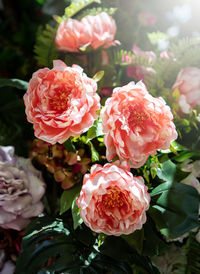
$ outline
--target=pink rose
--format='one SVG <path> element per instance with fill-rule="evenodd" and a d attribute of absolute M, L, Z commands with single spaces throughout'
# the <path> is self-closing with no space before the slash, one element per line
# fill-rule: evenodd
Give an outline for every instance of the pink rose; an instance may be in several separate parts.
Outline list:
<path fill-rule="evenodd" d="M 86 48 L 90 46 L 95 49 L 101 46 L 105 48 L 109 47 L 118 43 L 119 45 L 119 41 L 114 41 L 114 37 L 116 32 L 116 25 L 114 19 L 106 13 L 103 12 L 95 16 L 91 16 L 89 15 L 83 18 L 79 21 L 74 19 L 66 19 L 65 21 L 61 22 L 58 28 L 55 40 L 55 43 L 59 50 L 64 51 L 79 52 L 81 48 Z"/>
<path fill-rule="evenodd" d="M 186 113 L 190 113 L 191 109 L 195 107 L 195 105 L 200 105 L 200 69 L 196 67 L 188 67 L 186 68 L 181 70 L 178 75 L 176 80 L 172 88 L 173 90 L 178 89 L 180 93 L 179 101 L 178 102 L 182 112 Z"/>
<path fill-rule="evenodd" d="M 24 101 L 26 108 L 26 114 L 29 122 L 33 123 L 35 132 L 35 136 L 43 140 L 52 144 L 55 144 L 56 142 L 63 143 L 71 136 L 78 136 L 90 127 L 91 127 L 94 121 L 97 117 L 96 111 L 100 109 L 100 97 L 96 94 L 97 86 L 95 81 L 84 74 L 82 68 L 76 65 L 68 68 L 61 60 L 55 60 L 53 69 L 44 68 L 39 70 L 34 73 L 30 81 L 28 89 L 24 97 Z"/>
<path fill-rule="evenodd" d="M 122 234 L 129 234 L 138 229 L 141 229 L 143 224 L 146 222 L 146 210 L 148 210 L 150 201 L 150 197 L 148 193 L 142 177 L 134 177 L 127 166 L 119 166 L 116 162 L 112 164 L 107 164 L 102 167 L 101 165 L 93 165 L 91 169 L 91 173 L 84 176 L 82 189 L 76 202 L 79 208 L 81 208 L 80 215 L 86 225 L 90 227 L 94 231 L 98 233 L 103 233 L 109 235 L 114 235 L 118 236 Z"/>
<path fill-rule="evenodd" d="M 111 16 L 104 12 L 101 13 L 95 16 L 91 16 L 89 15 L 87 16 L 83 19 L 82 20 L 92 26 L 92 39 L 91 46 L 95 49 L 96 49 L 101 46 L 105 48 L 107 48 L 116 44 L 119 44 L 119 41 L 114 40 L 114 37 L 116 33 L 116 25 L 114 20 Z"/>
<path fill-rule="evenodd" d="M 155 155 L 157 149 L 165 149 L 169 148 L 171 142 L 177 138 L 177 134 L 174 123 L 172 122 L 173 116 L 169 106 L 166 106 L 165 102 L 161 97 L 157 98 L 152 97 L 146 89 L 145 85 L 141 81 L 136 84 L 132 82 L 125 86 L 114 89 L 112 97 L 107 99 L 104 107 L 101 112 L 102 124 L 103 132 L 105 133 L 104 140 L 107 149 L 106 152 L 107 159 L 110 161 L 117 155 L 121 161 L 126 161 L 130 167 L 138 168 L 145 163 L 149 155 Z"/>
<path fill-rule="evenodd" d="M 75 52 L 79 52 L 81 47 L 86 47 L 90 45 L 91 44 L 92 36 L 92 26 L 85 20 L 78 21 L 74 19 L 69 18 L 64 21 L 61 22 L 58 28 L 55 40 L 55 43 L 59 50 L 64 51 Z"/>

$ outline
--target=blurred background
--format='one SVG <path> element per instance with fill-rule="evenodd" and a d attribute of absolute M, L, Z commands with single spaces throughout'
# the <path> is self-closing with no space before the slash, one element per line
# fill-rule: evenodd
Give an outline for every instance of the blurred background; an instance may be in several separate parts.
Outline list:
<path fill-rule="evenodd" d="M 154 0 L 102 0 L 102 5 L 106 7 L 116 7 L 117 11 L 114 15 L 118 28 L 116 39 L 120 40 L 122 48 L 130 50 L 135 43 L 144 50 L 162 51 L 167 49 L 171 41 L 181 37 L 189 36 L 196 37 L 200 34 L 199 14 L 200 8 L 200 1 L 194 0 L 170 0 L 166 1 Z M 51 15 L 63 15 L 65 7 L 70 4 L 70 0 L 25 0 L 0 0 L 0 77 L 6 77 L 19 78 L 28 80 L 37 65 L 35 60 L 33 51 L 37 32 L 39 25 L 51 22 L 56 24 Z M 154 32 L 160 32 L 159 35 L 153 35 Z M 97 4 L 92 5 L 97 7 Z"/>

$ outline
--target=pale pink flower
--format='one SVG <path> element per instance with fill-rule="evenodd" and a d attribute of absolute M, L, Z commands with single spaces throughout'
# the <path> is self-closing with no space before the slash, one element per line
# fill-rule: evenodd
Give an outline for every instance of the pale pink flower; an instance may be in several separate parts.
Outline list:
<path fill-rule="evenodd" d="M 27 159 L 19 157 L 13 157 L 14 152 L 14 148 L 10 147 L 6 147 L 0 146 L 0 155 L 4 155 L 10 153 L 6 159 L 0 157 L 0 223 L 0 227 L 7 229 L 21 230 L 25 228 L 31 220 L 31 218 L 37 216 L 43 212 L 43 205 L 41 201 L 45 191 L 45 184 L 39 171 L 35 169 L 31 163 L 30 159 Z"/>
<path fill-rule="evenodd" d="M 134 44 L 132 48 L 134 55 L 132 62 L 133 63 L 129 66 L 127 68 L 126 72 L 128 77 L 132 78 L 136 80 L 140 80 L 145 81 L 145 78 L 154 74 L 155 73 L 156 73 L 154 69 L 151 66 L 147 67 L 141 65 L 135 64 L 135 59 L 139 57 L 143 59 L 149 60 L 148 61 L 149 63 L 153 65 L 153 64 L 156 60 L 157 57 L 153 51 L 143 51 L 138 47 Z M 127 63 L 131 63 L 130 61 L 130 57 L 127 55 L 126 59 L 125 57 Z"/>
<path fill-rule="evenodd" d="M 161 97 L 157 98 L 152 97 L 148 92 L 144 84 L 141 81 L 136 84 L 132 82 L 125 86 L 114 89 L 112 97 L 107 99 L 104 107 L 101 112 L 102 124 L 103 132 L 105 133 L 104 140 L 107 149 L 106 154 L 108 161 L 110 161 L 117 155 L 121 161 L 126 161 L 130 167 L 138 168 L 145 163 L 149 155 L 155 155 L 157 149 L 168 149 L 171 142 L 177 138 L 177 134 L 174 123 L 172 122 L 173 116 L 169 107 Z"/>
<path fill-rule="evenodd" d="M 59 50 L 63 51 L 78 52 L 90 46 L 94 49 L 96 49 L 101 46 L 104 48 L 107 48 L 116 44 L 119 44 L 119 41 L 113 40 L 116 32 L 116 25 L 114 20 L 111 16 L 104 12 L 103 12 L 95 16 L 88 15 L 81 19 L 80 21 L 73 19 L 68 18 L 60 23 L 56 34 L 55 43 Z"/>
<path fill-rule="evenodd" d="M 140 12 L 138 15 L 138 19 L 141 24 L 145 26 L 150 25 L 154 25 L 156 23 L 157 19 L 157 17 L 148 11 L 142 11 L 144 12 Z"/>
<path fill-rule="evenodd" d="M 200 183 L 197 177 L 200 177 L 200 160 L 197 160 L 193 162 L 192 163 L 191 159 L 186 159 L 181 165 L 181 169 L 186 172 L 190 172 L 190 174 L 185 178 L 181 181 L 183 183 L 191 186 L 195 188 L 198 192 L 200 195 Z"/>
<path fill-rule="evenodd" d="M 183 113 L 190 113 L 190 112 L 196 105 L 200 105 L 200 69 L 196 67 L 188 67 L 186 68 L 181 70 L 178 75 L 176 80 L 172 88 L 174 90 L 177 88 L 180 94 L 179 100 L 178 102 L 181 109 Z"/>
<path fill-rule="evenodd" d="M 30 80 L 28 89 L 24 97 L 24 101 L 26 108 L 26 114 L 29 122 L 33 123 L 35 132 L 35 136 L 43 140 L 52 144 L 55 144 L 56 142 L 63 143 L 71 136 L 77 137 L 89 128 L 90 128 L 97 117 L 96 111 L 100 109 L 100 98 L 96 92 L 97 88 L 97 85 L 95 81 L 84 74 L 82 68 L 76 65 L 68 67 L 60 60 L 54 61 L 54 66 L 51 70 L 47 68 L 41 69 L 34 73 L 31 80 Z"/>
<path fill-rule="evenodd" d="M 162 51 L 160 54 L 160 58 L 167 59 L 168 59 L 169 61 L 170 57 L 167 51 Z"/>
<path fill-rule="evenodd" d="M 148 59 L 148 61 L 153 63 L 154 62 L 155 62 L 157 58 L 155 53 L 152 51 L 144 51 L 139 48 L 135 43 L 132 48 L 132 50 L 135 56 L 140 57 L 142 57 Z"/>
<path fill-rule="evenodd" d="M 82 189 L 76 202 L 78 207 L 81 208 L 80 215 L 86 225 L 90 227 L 94 232 L 118 236 L 122 234 L 129 234 L 138 229 L 141 229 L 143 224 L 146 222 L 146 210 L 148 210 L 150 201 L 150 197 L 148 193 L 142 177 L 134 177 L 126 165 L 120 166 L 118 162 L 107 164 L 102 167 L 101 165 L 93 165 L 91 169 L 91 173 L 84 176 Z"/>

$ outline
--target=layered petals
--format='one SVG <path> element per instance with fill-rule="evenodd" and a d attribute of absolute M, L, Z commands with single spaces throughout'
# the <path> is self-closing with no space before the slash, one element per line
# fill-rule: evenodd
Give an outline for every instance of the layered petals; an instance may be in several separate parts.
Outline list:
<path fill-rule="evenodd" d="M 183 69 L 179 72 L 176 80 L 172 88 L 173 90 L 178 89 L 180 95 L 178 103 L 180 107 L 182 112 L 187 114 L 188 113 L 197 105 L 199 105 L 200 107 L 200 69 L 196 67 L 188 67 L 184 69 Z"/>
<path fill-rule="evenodd" d="M 32 166 L 30 159 L 20 158 L 16 158 L 12 157 L 14 153 L 14 147 L 0 147 L 0 151 L 7 151 L 8 155 L 4 157 L 4 161 L 0 158 L 0 227 L 5 229 L 9 229 L 22 230 L 27 226 L 31 219 L 31 217 L 37 216 L 42 213 L 43 209 L 43 205 L 41 199 L 44 194 L 45 190 L 45 185 L 41 177 L 41 173 Z M 7 161 L 8 158 L 11 161 Z M 12 151 L 13 154 L 9 153 Z"/>
<path fill-rule="evenodd" d="M 68 67 L 61 60 L 55 60 L 53 69 L 51 70 L 47 68 L 41 69 L 34 73 L 32 79 L 30 80 L 28 89 L 24 97 L 24 101 L 26 109 L 27 120 L 33 124 L 35 136 L 43 140 L 52 144 L 55 144 L 56 142 L 63 143 L 71 136 L 77 137 L 89 128 L 97 117 L 96 111 L 100 109 L 100 98 L 96 92 L 97 88 L 97 85 L 95 81 L 84 74 L 82 68 L 76 65 Z"/>
<path fill-rule="evenodd" d="M 148 210 L 150 201 L 150 197 L 148 193 L 142 177 L 133 177 L 133 176 L 125 162 L 120 167 L 119 162 L 112 164 L 107 164 L 102 167 L 101 165 L 94 165 L 91 169 L 91 173 L 85 175 L 81 192 L 76 202 L 78 206 L 81 210 L 80 215 L 86 225 L 96 232 L 105 234 L 118 236 L 122 234 L 129 234 L 138 229 L 141 229 L 143 224 L 146 222 L 146 210 Z"/>
<path fill-rule="evenodd" d="M 102 124 L 103 130 L 105 134 L 104 141 L 107 149 L 106 154 L 108 160 L 110 161 L 117 155 L 121 161 L 126 161 L 130 167 L 138 168 L 145 163 L 149 155 L 155 155 L 157 149 L 165 149 L 169 148 L 171 142 L 177 138 L 177 134 L 174 123 L 172 122 L 173 116 L 170 109 L 162 98 L 155 98 L 151 96 L 142 82 L 135 83 L 131 81 L 128 85 L 114 89 L 112 97 L 107 100 L 104 107 L 101 112 Z"/>
<path fill-rule="evenodd" d="M 74 19 L 69 18 L 59 24 L 55 40 L 55 43 L 59 50 L 64 51 L 74 52 L 78 52 L 90 46 L 94 49 L 96 49 L 100 47 L 107 48 L 118 43 L 119 45 L 119 41 L 115 41 L 114 38 L 116 31 L 116 25 L 114 20 L 111 16 L 104 12 L 103 12 L 95 16 L 89 16 L 91 15 L 86 16 L 79 21 Z"/>

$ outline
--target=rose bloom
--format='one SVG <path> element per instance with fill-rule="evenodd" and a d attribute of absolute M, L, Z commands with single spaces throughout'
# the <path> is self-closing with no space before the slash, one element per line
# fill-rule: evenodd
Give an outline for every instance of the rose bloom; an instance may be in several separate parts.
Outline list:
<path fill-rule="evenodd" d="M 176 80 L 172 88 L 174 90 L 177 88 L 180 94 L 179 100 L 178 102 L 182 112 L 185 113 L 190 113 L 190 112 L 196 105 L 200 105 L 200 69 L 196 67 L 188 67 L 186 68 L 181 70 L 178 75 Z"/>
<path fill-rule="evenodd" d="M 84 176 L 82 189 L 76 202 L 78 207 L 81 208 L 80 215 L 86 225 L 90 227 L 94 232 L 118 236 L 122 234 L 129 234 L 138 229 L 141 229 L 143 224 L 146 222 L 146 210 L 148 210 L 150 201 L 150 197 L 148 193 L 142 177 L 134 177 L 126 165 L 120 166 L 118 162 L 110 164 L 110 163 L 103 166 L 99 165 L 93 165 L 91 169 L 91 173 Z"/>
<path fill-rule="evenodd" d="M 155 155 L 157 149 L 165 149 L 169 148 L 171 142 L 177 138 L 177 134 L 174 123 L 172 122 L 173 116 L 169 107 L 165 105 L 165 101 L 161 97 L 157 98 L 152 97 L 148 92 L 144 84 L 141 81 L 136 84 L 132 82 L 125 86 L 114 89 L 112 97 L 107 99 L 104 107 L 101 112 L 102 124 L 103 132 L 105 133 L 104 140 L 107 149 L 106 154 L 108 161 L 110 161 L 117 155 L 121 161 L 126 161 L 130 167 L 138 168 L 145 163 L 149 155 Z"/>
<path fill-rule="evenodd" d="M 114 37 L 116 32 L 116 25 L 114 20 L 111 16 L 104 12 L 103 12 L 95 16 L 91 16 L 89 15 L 83 18 L 79 21 L 74 19 L 69 18 L 62 22 L 60 24 L 58 28 L 55 40 L 55 43 L 59 50 L 63 51 L 78 52 L 83 48 L 90 46 L 94 49 L 96 49 L 101 46 L 105 48 L 109 47 L 118 43 L 119 45 L 119 41 L 114 41 Z"/>
<path fill-rule="evenodd" d="M 24 97 L 24 101 L 26 108 L 26 114 L 29 122 L 33 123 L 35 134 L 35 136 L 43 140 L 52 144 L 55 144 L 56 142 L 63 143 L 71 136 L 77 137 L 89 128 L 90 128 L 97 117 L 96 111 L 100 109 L 100 98 L 96 92 L 97 88 L 97 85 L 95 81 L 84 74 L 82 68 L 76 65 L 68 67 L 60 60 L 54 61 L 54 66 L 52 70 L 45 68 L 39 70 L 34 73 L 31 80 L 30 80 L 28 89 Z"/>
<path fill-rule="evenodd" d="M 14 149 L 11 147 L 6 147 L 0 146 L 0 227 L 5 229 L 9 229 L 22 230 L 27 226 L 31 219 L 31 217 L 37 216 L 42 213 L 43 209 L 43 205 L 41 201 L 40 201 L 45 191 L 45 185 L 41 177 L 41 173 L 32 166 L 30 159 L 20 158 L 13 158 Z M 8 151 L 9 153 L 8 157 L 5 157 L 5 155 Z"/>

